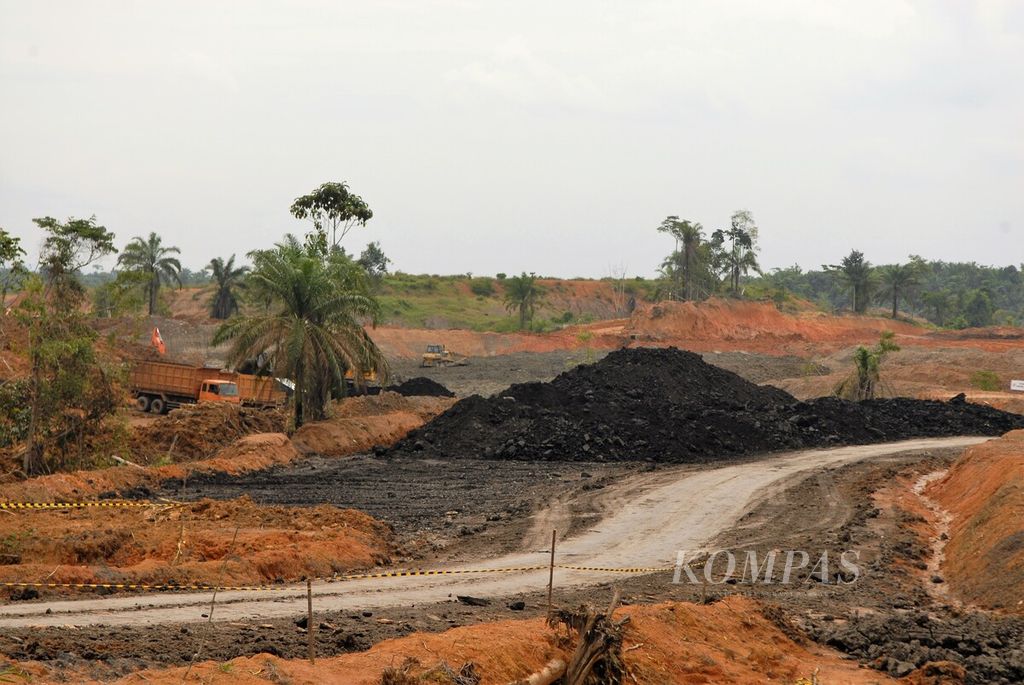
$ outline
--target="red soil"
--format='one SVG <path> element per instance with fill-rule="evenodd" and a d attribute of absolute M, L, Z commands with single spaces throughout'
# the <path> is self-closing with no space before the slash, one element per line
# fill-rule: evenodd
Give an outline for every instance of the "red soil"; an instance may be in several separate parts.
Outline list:
<path fill-rule="evenodd" d="M 429 330 L 380 327 L 370 334 L 386 353 L 394 357 L 417 358 L 427 344 L 442 341 L 452 350 L 471 356 L 489 356 L 522 352 L 543 352 L 581 348 L 612 349 L 628 345 L 674 346 L 697 351 L 719 351 L 740 350 L 770 354 L 793 354 L 812 356 L 831 353 L 859 344 L 874 345 L 883 331 L 894 331 L 899 345 L 912 347 L 976 349 L 999 352 L 1010 352 L 1020 349 L 1024 330 L 1003 328 L 960 331 L 934 331 L 908 322 L 875 316 L 834 316 L 806 309 L 790 313 L 780 311 L 773 303 L 713 298 L 702 303 L 667 302 L 640 305 L 629 319 L 616 319 L 569 327 L 547 334 L 514 333 L 510 334 L 484 333 L 465 330 Z"/>
<path fill-rule="evenodd" d="M 334 417 L 330 420 L 304 425 L 293 435 L 292 442 L 301 452 L 322 454 L 328 456 L 341 456 L 366 451 L 376 446 L 390 445 L 452 405 L 455 400 L 450 398 L 420 397 L 404 397 L 396 393 L 386 392 L 379 395 L 347 399 L 337 404 Z"/>
<path fill-rule="evenodd" d="M 814 311 L 782 312 L 771 303 L 713 298 L 701 303 L 668 302 L 642 306 L 637 310 L 623 331 L 640 343 L 670 344 L 697 350 L 742 350 L 778 354 L 821 354 L 858 344 L 874 344 L 883 331 L 893 331 L 900 345 L 936 347 L 971 347 L 989 350 L 1019 350 L 1023 329 L 974 329 L 966 331 L 933 331 L 904 321 L 872 316 L 834 316 Z"/>
<path fill-rule="evenodd" d="M 233 501 L 208 501 L 145 508 L 19 511 L 0 517 L 0 580 L 21 582 L 94 583 L 116 582 L 162 584 L 211 584 L 219 581 L 226 585 L 258 584 L 363 569 L 387 562 L 391 549 L 391 529 L 362 512 L 319 506 L 314 508 L 257 506 L 246 497 Z"/>
<path fill-rule="evenodd" d="M 0 485 L 0 501 L 23 502 L 75 501 L 89 499 L 103 493 L 118 492 L 143 485 L 154 486 L 167 479 L 183 479 L 195 473 L 225 472 L 235 474 L 258 470 L 289 463 L 301 455 L 284 433 L 251 435 L 241 438 L 231 445 L 221 450 L 211 459 L 157 467 L 118 466 L 109 468 L 60 473 Z"/>
<path fill-rule="evenodd" d="M 981 371 L 995 374 L 999 387 L 1008 389 L 1010 380 L 1024 374 L 1024 348 L 987 350 L 974 347 L 956 347 L 946 348 L 909 344 L 901 340 L 902 349 L 886 357 L 881 368 L 883 394 L 935 399 L 947 399 L 963 391 L 970 401 L 991 405 L 1004 410 L 1024 413 L 1024 393 L 979 390 L 976 386 L 976 375 Z M 830 394 L 838 382 L 847 376 L 853 368 L 852 355 L 855 347 L 847 347 L 839 352 L 816 360 L 836 372 L 826 376 L 812 375 L 772 382 L 800 398 L 816 397 Z"/>
<path fill-rule="evenodd" d="M 968 449 L 943 477 L 926 490 L 926 494 L 953 515 L 943 570 L 954 592 L 965 601 L 985 607 L 1024 615 L 1024 534 L 1024 430 L 1018 430 Z"/>

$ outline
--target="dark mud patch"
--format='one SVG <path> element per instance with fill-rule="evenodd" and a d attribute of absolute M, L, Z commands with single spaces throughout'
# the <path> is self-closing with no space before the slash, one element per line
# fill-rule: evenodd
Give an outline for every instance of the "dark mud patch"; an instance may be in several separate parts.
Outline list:
<path fill-rule="evenodd" d="M 557 497 L 600 490 L 613 480 L 643 469 L 646 465 L 541 462 L 535 463 L 498 460 L 391 459 L 362 455 L 348 458 L 311 458 L 295 465 L 235 476 L 219 473 L 190 478 L 187 482 L 167 480 L 158 492 L 132 491 L 134 497 L 164 496 L 179 500 L 212 499 L 232 499 L 245 495 L 258 504 L 309 506 L 324 504 L 360 510 L 394 527 L 402 547 L 396 561 L 434 556 L 435 560 L 450 559 L 450 553 L 438 554 L 450 547 L 461 556 L 482 552 L 497 554 L 514 549 L 530 523 L 529 516 Z"/>

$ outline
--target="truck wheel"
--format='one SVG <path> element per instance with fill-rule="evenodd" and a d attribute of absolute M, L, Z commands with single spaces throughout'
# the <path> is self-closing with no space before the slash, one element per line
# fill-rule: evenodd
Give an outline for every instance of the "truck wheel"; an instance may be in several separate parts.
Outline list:
<path fill-rule="evenodd" d="M 164 401 L 160 398 L 153 398 L 150 404 L 150 412 L 156 414 L 163 414 L 165 409 L 165 405 Z"/>
<path fill-rule="evenodd" d="M 139 411 L 144 412 L 148 412 L 150 405 L 150 397 L 143 395 L 141 395 L 136 398 L 136 406 Z"/>

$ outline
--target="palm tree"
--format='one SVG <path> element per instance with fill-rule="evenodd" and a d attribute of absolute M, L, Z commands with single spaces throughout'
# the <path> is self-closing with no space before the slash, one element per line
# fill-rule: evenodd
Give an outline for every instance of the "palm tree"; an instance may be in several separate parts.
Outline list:
<path fill-rule="evenodd" d="M 872 349 L 860 345 L 853 354 L 854 371 L 837 385 L 834 391 L 834 395 L 856 401 L 875 399 L 878 391 L 878 387 L 881 383 L 880 372 L 882 361 L 889 353 L 899 351 L 900 347 L 895 341 L 895 334 L 891 331 L 884 331 L 881 335 L 878 343 Z"/>
<path fill-rule="evenodd" d="M 514 276 L 505 280 L 505 305 L 508 312 L 518 310 L 519 316 L 519 326 L 521 330 L 526 328 L 528 323 L 532 320 L 536 306 L 542 301 L 544 289 L 536 282 L 538 277 L 533 273 L 528 274 L 524 272 L 519 276 Z"/>
<path fill-rule="evenodd" d="M 919 284 L 919 271 L 916 264 L 912 262 L 904 265 L 898 264 L 882 268 L 881 270 L 882 296 L 891 296 L 892 310 L 892 318 L 896 320 L 898 313 L 898 303 L 901 296 L 906 296 L 908 290 Z"/>
<path fill-rule="evenodd" d="M 839 265 L 823 265 L 824 270 L 831 273 L 843 283 L 851 291 L 853 308 L 856 313 L 865 313 L 870 300 L 871 291 L 874 285 L 873 280 L 873 270 L 870 262 L 866 261 L 862 252 L 853 249 L 848 256 L 844 257 Z"/>
<path fill-rule="evenodd" d="M 217 319 L 226 319 L 238 312 L 239 306 L 237 299 L 233 291 L 234 287 L 243 285 L 241 280 L 249 270 L 246 266 L 234 267 L 235 255 L 232 255 L 226 262 L 219 257 L 212 259 L 208 267 L 216 287 L 211 303 L 211 317 Z"/>
<path fill-rule="evenodd" d="M 701 260 L 701 252 L 700 248 L 703 237 L 702 232 L 703 228 L 701 224 L 684 221 L 680 228 L 680 243 L 682 247 L 682 262 L 685 292 L 685 300 L 690 301 L 696 299 L 697 276 Z"/>
<path fill-rule="evenodd" d="M 118 259 L 118 265 L 124 267 L 126 271 L 146 274 L 148 279 L 144 287 L 148 298 L 148 314 L 152 316 L 156 313 L 158 292 L 161 285 L 175 281 L 180 289 L 181 285 L 180 274 L 182 268 L 178 259 L 169 255 L 181 253 L 177 247 L 163 247 L 161 239 L 155 232 L 151 232 L 148 238 L 136 237 L 124 248 Z"/>
<path fill-rule="evenodd" d="M 221 325 L 214 338 L 214 345 L 230 341 L 229 362 L 235 367 L 262 354 L 275 375 L 290 377 L 295 383 L 293 402 L 295 427 L 325 417 L 332 388 L 344 384 L 345 371 L 352 370 L 357 384 L 362 382 L 364 372 L 374 370 L 386 378 L 387 364 L 381 352 L 364 330 L 359 317 L 376 316 L 378 307 L 370 292 L 364 269 L 337 250 L 326 256 L 290 235 L 273 249 L 252 252 L 253 267 L 247 279 L 247 287 L 272 304 L 266 312 L 258 315 L 233 318 Z"/>
<path fill-rule="evenodd" d="M 662 263 L 662 271 L 672 279 L 681 278 L 684 289 L 683 300 L 692 301 L 698 297 L 698 275 L 705 267 L 702 248 L 703 228 L 700 223 L 683 220 L 679 220 L 677 216 L 668 216 L 657 229 L 674 237 L 677 249 Z"/>

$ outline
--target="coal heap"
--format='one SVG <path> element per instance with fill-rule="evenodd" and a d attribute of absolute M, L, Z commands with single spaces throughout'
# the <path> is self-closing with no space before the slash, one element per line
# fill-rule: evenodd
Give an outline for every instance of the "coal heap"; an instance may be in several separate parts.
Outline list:
<path fill-rule="evenodd" d="M 595 364 L 576 367 L 547 383 L 516 384 L 491 399 L 472 395 L 412 433 L 390 450 L 391 454 L 461 458 L 498 458 L 597 461 L 646 460 L 692 462 L 775 450 L 892 441 L 916 437 L 960 435 L 996 435 L 1024 426 L 1024 417 L 965 402 L 961 396 L 948 402 L 905 399 L 883 399 L 857 403 L 828 397 L 802 403 L 778 388 L 756 385 L 729 371 L 705 363 L 699 355 L 676 349 L 636 348 L 615 351 Z"/>
<path fill-rule="evenodd" d="M 405 396 L 455 397 L 455 394 L 443 385 L 427 377 L 415 377 L 405 381 L 401 384 L 389 386 L 385 389 Z"/>

